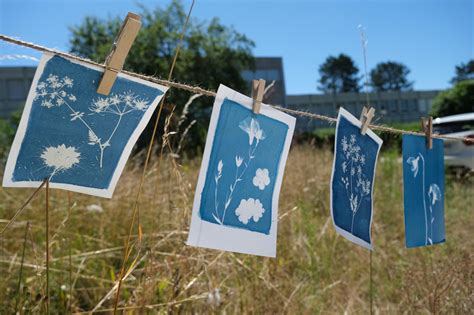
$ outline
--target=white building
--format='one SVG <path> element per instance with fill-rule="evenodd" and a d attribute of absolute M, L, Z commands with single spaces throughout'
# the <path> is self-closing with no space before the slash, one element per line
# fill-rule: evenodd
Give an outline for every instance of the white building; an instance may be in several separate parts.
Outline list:
<path fill-rule="evenodd" d="M 370 106 L 374 107 L 376 111 L 375 121 L 379 123 L 408 122 L 414 122 L 419 121 L 420 117 L 428 115 L 431 108 L 433 99 L 437 96 L 440 91 L 436 90 L 430 91 L 381 92 L 373 93 L 369 93 L 369 98 Z M 288 108 L 310 112 L 333 117 L 337 116 L 338 108 L 342 106 L 357 117 L 359 117 L 362 110 L 363 106 L 367 105 L 367 98 L 366 93 L 359 93 L 316 94 L 298 95 L 287 95 L 286 100 L 286 105 Z M 317 127 L 329 127 L 325 122 L 302 117 L 297 119 L 297 132 L 313 131 Z"/>

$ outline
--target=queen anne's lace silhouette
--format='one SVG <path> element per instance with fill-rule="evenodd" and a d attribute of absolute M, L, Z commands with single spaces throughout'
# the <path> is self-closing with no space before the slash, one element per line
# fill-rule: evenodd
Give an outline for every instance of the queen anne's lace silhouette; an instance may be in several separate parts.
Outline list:
<path fill-rule="evenodd" d="M 363 167 L 366 162 L 366 157 L 363 153 L 362 155 L 360 146 L 356 144 L 356 135 L 351 135 L 349 141 L 345 135 L 341 141 L 343 156 L 344 160 L 341 166 L 343 174 L 341 180 L 346 190 L 347 196 L 352 214 L 351 233 L 353 233 L 354 221 L 356 215 L 362 203 L 364 197 L 370 194 L 371 190 L 371 181 L 366 176 L 363 171 Z"/>
<path fill-rule="evenodd" d="M 75 81 L 67 76 L 60 78 L 56 75 L 50 74 L 45 80 L 38 83 L 36 89 L 35 100 L 41 100 L 41 106 L 50 109 L 65 106 L 70 112 L 70 121 L 79 121 L 88 131 L 88 141 L 89 145 L 97 145 L 100 151 L 99 164 L 101 169 L 103 166 L 103 157 L 105 149 L 111 145 L 111 141 L 120 125 L 124 116 L 134 111 L 145 111 L 149 106 L 148 100 L 140 98 L 131 91 L 118 94 L 111 94 L 107 97 L 100 97 L 96 98 L 88 109 L 90 111 L 89 115 L 98 114 L 111 114 L 118 117 L 114 128 L 108 137 L 101 138 L 86 121 L 84 117 L 86 113 L 75 110 L 73 105 L 77 100 L 76 96 L 69 92 L 68 89 L 73 87 Z"/>
<path fill-rule="evenodd" d="M 50 176 L 50 179 L 59 172 L 67 170 L 71 168 L 80 161 L 80 154 L 75 147 L 68 147 L 63 144 L 56 147 L 50 146 L 45 148 L 41 154 L 41 158 L 44 164 L 48 167 L 52 167 L 53 170 Z"/>

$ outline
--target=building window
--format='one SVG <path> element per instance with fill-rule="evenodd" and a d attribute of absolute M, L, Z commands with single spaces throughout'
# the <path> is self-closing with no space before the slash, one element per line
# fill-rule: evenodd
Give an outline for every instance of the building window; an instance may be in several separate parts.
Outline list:
<path fill-rule="evenodd" d="M 426 99 L 420 99 L 418 102 L 418 109 L 420 113 L 425 113 L 427 110 L 427 103 Z"/>
<path fill-rule="evenodd" d="M 391 100 L 390 102 L 389 100 L 387 105 L 392 112 L 398 112 L 398 104 L 397 100 Z"/>
<path fill-rule="evenodd" d="M 407 100 L 402 100 L 401 107 L 401 111 L 404 112 L 408 112 L 409 108 L 409 101 Z"/>

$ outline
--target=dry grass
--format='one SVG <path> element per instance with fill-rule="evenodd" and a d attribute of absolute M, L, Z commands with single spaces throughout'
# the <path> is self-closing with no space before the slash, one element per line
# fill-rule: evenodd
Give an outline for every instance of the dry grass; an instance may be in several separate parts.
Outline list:
<path fill-rule="evenodd" d="M 140 204 L 140 220 L 144 233 L 141 246 L 134 235 L 134 249 L 131 256 L 137 263 L 124 282 L 119 307 L 134 313 L 174 312 L 178 313 L 238 313 L 339 314 L 343 313 L 366 314 L 369 309 L 369 253 L 336 235 L 329 214 L 329 185 L 333 154 L 328 150 L 300 145 L 293 148 L 290 154 L 280 200 L 280 216 L 277 259 L 272 259 L 193 248 L 185 245 L 190 218 L 192 197 L 200 161 L 196 159 L 185 163 L 176 170 L 169 159 L 164 159 L 158 175 L 155 167 L 150 167 Z M 473 221 L 472 208 L 473 182 L 461 183 L 447 178 L 446 215 L 447 243 L 441 246 L 407 250 L 404 245 L 402 179 L 401 166 L 396 153 L 383 153 L 379 162 L 375 193 L 375 218 L 373 232 L 376 249 L 373 256 L 374 310 L 380 314 L 421 313 L 446 313 L 467 314 L 474 309 Z M 129 164 L 111 201 L 57 190 L 51 192 L 50 247 L 51 255 L 50 280 L 52 313 L 85 312 L 95 309 L 108 313 L 113 305 L 113 289 L 121 264 L 122 252 L 142 166 L 135 157 Z M 14 313 L 16 303 L 23 313 L 40 313 L 44 311 L 45 257 L 44 194 L 40 194 L 1 238 L 0 249 L 0 314 Z M 0 214 L 2 226 L 27 197 L 31 190 L 0 188 Z M 25 253 L 21 290 L 17 291 L 24 245 Z M 102 212 L 91 211 L 91 205 L 100 205 Z M 25 227 L 28 220 L 31 226 L 25 242 Z M 69 264 L 69 251 L 71 251 L 71 270 Z"/>

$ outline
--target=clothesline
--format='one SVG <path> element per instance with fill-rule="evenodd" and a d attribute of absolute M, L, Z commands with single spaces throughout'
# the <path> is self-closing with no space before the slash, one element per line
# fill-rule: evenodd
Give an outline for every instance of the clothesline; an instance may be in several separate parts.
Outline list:
<path fill-rule="evenodd" d="M 157 78 L 153 76 L 144 75 L 129 71 L 123 70 L 120 72 L 131 76 L 170 87 L 188 91 L 195 94 L 200 94 L 212 97 L 216 97 L 216 92 L 204 89 L 200 87 L 182 83 Z M 13 44 L 29 48 L 40 51 L 54 54 L 93 65 L 103 68 L 106 66 L 91 60 L 36 44 L 17 39 L 6 35 L 0 34 L 0 40 Z M 277 105 L 269 105 L 269 106 L 288 113 L 302 117 L 334 123 L 338 120 L 332 117 L 288 108 Z M 424 137 L 426 133 L 403 130 L 381 125 L 370 124 L 369 128 L 383 133 L 420 135 Z M 463 137 L 459 137 L 433 134 L 431 138 L 469 142 L 474 143 L 474 139 Z"/>

